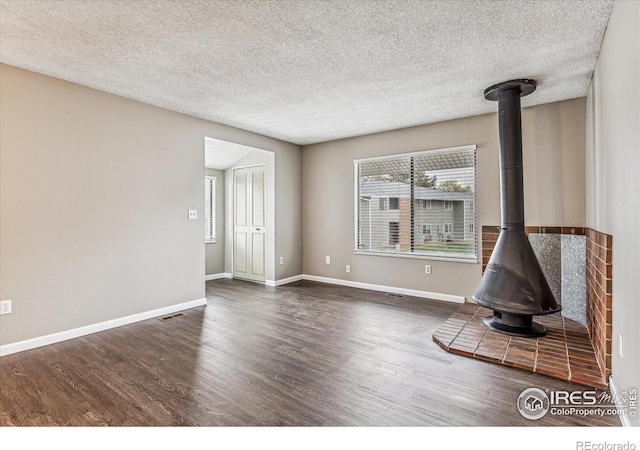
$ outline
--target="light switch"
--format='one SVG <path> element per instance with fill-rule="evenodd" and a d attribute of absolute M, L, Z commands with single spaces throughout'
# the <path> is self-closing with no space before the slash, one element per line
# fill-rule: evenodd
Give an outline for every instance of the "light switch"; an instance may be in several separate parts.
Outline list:
<path fill-rule="evenodd" d="M 188 210 L 188 216 L 189 220 L 196 220 L 197 218 L 197 210 Z"/>

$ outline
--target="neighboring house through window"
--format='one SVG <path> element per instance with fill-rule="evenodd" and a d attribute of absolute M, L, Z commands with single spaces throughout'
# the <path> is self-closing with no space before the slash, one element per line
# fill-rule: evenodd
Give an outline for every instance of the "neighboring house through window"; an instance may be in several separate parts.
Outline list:
<path fill-rule="evenodd" d="M 476 153 L 475 146 L 461 147 L 354 160 L 355 218 L 355 252 L 363 254 L 378 254 L 394 256 L 408 255 L 440 258 L 477 260 L 477 247 L 475 229 Z"/>
<path fill-rule="evenodd" d="M 389 222 L 389 243 L 390 245 L 394 245 L 398 244 L 399 240 L 399 222 Z"/>

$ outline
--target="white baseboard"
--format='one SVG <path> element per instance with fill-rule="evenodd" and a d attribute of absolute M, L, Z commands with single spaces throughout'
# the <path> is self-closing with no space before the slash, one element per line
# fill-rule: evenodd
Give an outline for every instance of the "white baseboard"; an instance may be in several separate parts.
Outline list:
<path fill-rule="evenodd" d="M 453 295 L 429 292 L 425 291 L 402 288 L 358 282 L 346 280 L 322 277 L 313 275 L 304 274 L 302 276 L 304 280 L 314 281 L 351 287 L 398 294 L 443 301 L 461 304 L 465 302 L 465 297 Z"/>
<path fill-rule="evenodd" d="M 205 277 L 205 281 L 207 281 L 225 278 L 232 278 L 232 274 L 228 273 L 218 273 L 216 274 L 206 275 Z"/>
<path fill-rule="evenodd" d="M 619 413 L 618 416 L 620 419 L 622 426 L 627 427 L 631 427 L 630 419 L 627 414 L 625 414 L 623 405 L 620 403 L 620 399 L 618 390 L 614 383 L 613 375 L 609 377 L 609 387 L 612 395 L 615 401 L 616 407 Z"/>
<path fill-rule="evenodd" d="M 0 357 L 56 343 L 102 331 L 169 314 L 207 304 L 207 298 L 200 299 L 169 306 L 127 316 L 56 333 L 30 339 L 10 344 L 0 345 Z"/>
<path fill-rule="evenodd" d="M 303 280 L 303 275 L 297 275 L 295 276 L 294 276 L 274 281 L 267 281 L 267 285 L 272 286 L 279 286 L 288 284 L 294 282 Z"/>

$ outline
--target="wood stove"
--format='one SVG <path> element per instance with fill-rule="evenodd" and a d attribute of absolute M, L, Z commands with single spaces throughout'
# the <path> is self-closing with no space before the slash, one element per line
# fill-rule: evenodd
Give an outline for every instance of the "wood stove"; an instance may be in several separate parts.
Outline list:
<path fill-rule="evenodd" d="M 561 308 L 556 301 L 524 230 L 524 200 L 521 113 L 520 98 L 533 92 L 536 88 L 536 81 L 528 79 L 518 79 L 497 84 L 485 89 L 484 94 L 486 100 L 498 101 L 500 156 L 501 230 L 495 247 L 478 288 L 473 298 L 477 303 L 494 311 L 493 316 L 486 317 L 483 322 L 488 329 L 510 335 L 526 337 L 538 337 L 546 335 L 546 331 L 542 325 L 533 322 L 533 315 L 543 315 L 558 312 Z"/>

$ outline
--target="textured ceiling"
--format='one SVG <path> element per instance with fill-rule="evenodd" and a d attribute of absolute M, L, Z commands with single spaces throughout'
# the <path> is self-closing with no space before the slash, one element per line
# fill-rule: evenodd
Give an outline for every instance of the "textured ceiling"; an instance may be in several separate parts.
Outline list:
<path fill-rule="evenodd" d="M 225 170 L 232 166 L 235 163 L 246 156 L 253 151 L 257 149 L 243 145 L 217 139 L 205 137 L 205 167 L 208 168 L 221 170 Z"/>
<path fill-rule="evenodd" d="M 0 61 L 9 64 L 165 108 L 227 124 L 299 144 L 308 144 L 496 111 L 495 103 L 484 100 L 481 93 L 486 86 L 513 78 L 535 78 L 539 83 L 537 92 L 523 100 L 524 106 L 586 96 L 613 0 L 531 1 L 526 0 L 444 1 L 308 1 L 304 0 L 222 1 L 52 1 L 2 1 L 0 8 Z"/>

